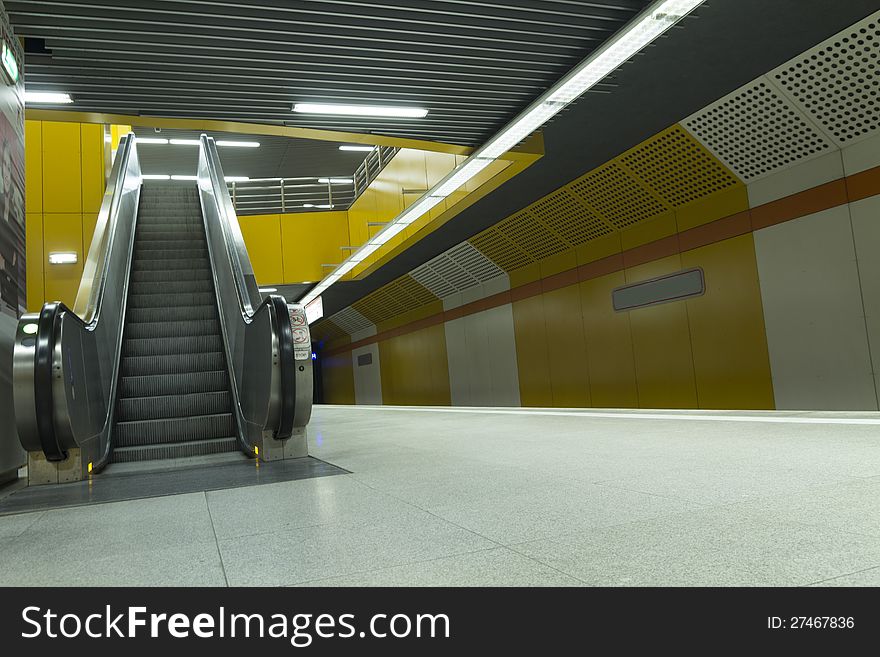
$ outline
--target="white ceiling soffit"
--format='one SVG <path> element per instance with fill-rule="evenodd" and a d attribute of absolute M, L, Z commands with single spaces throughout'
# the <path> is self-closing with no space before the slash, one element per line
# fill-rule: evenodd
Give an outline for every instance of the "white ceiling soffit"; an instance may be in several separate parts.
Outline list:
<path fill-rule="evenodd" d="M 332 315 L 329 319 L 338 327 L 350 335 L 361 331 L 370 330 L 375 330 L 375 325 L 366 318 L 357 310 L 350 306 Z"/>
<path fill-rule="evenodd" d="M 749 182 L 797 165 L 828 152 L 851 144 L 880 132 L 880 11 L 871 15 L 690 116 L 681 124 L 743 180 Z"/>
<path fill-rule="evenodd" d="M 465 241 L 448 250 L 412 271 L 410 275 L 433 294 L 441 299 L 476 286 L 486 281 L 505 275 L 505 272 L 469 243 Z"/>

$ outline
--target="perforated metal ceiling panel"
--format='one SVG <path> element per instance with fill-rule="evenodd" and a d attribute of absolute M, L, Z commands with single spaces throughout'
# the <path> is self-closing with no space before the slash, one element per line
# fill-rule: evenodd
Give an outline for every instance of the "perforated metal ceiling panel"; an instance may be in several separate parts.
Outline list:
<path fill-rule="evenodd" d="M 75 110 L 249 121 L 440 140 L 467 145 L 480 144 L 647 5 L 649 0 L 608 0 L 498 3 L 473 0 L 411 0 L 396 2 L 362 2 L 348 0 L 79 0 L 6 0 L 15 34 L 32 39 L 24 71 L 29 89 L 71 91 Z M 425 119 L 392 119 L 292 114 L 292 104 L 298 102 L 419 106 L 430 110 Z M 599 92 L 613 90 L 613 79 L 599 85 Z"/>
<path fill-rule="evenodd" d="M 456 293 L 472 288 L 481 283 L 504 275 L 504 271 L 469 243 L 463 242 L 412 271 L 411 276 L 437 297 L 442 299 Z"/>
<path fill-rule="evenodd" d="M 880 10 L 772 71 L 768 76 L 832 139 L 841 147 L 878 132 L 880 128 L 880 29 Z"/>
<path fill-rule="evenodd" d="M 566 188 L 565 187 L 529 206 L 528 210 L 536 220 L 541 221 L 571 245 L 576 246 L 583 244 L 593 239 L 607 235 L 613 232 L 613 228 L 585 205 L 575 194 Z"/>
<path fill-rule="evenodd" d="M 500 267 L 508 272 L 532 263 L 534 259 L 494 228 L 490 228 L 473 237 L 468 240 L 471 244 Z"/>
<path fill-rule="evenodd" d="M 694 114 L 682 122 L 685 127 L 744 181 L 756 180 L 771 173 L 799 164 L 833 149 L 834 145 L 796 107 L 777 91 L 766 76 L 762 76 Z"/>
<path fill-rule="evenodd" d="M 375 324 L 379 323 L 437 300 L 437 297 L 408 274 L 391 282 L 352 305 L 363 317 Z"/>
<path fill-rule="evenodd" d="M 625 171 L 617 162 L 613 161 L 590 172 L 568 185 L 569 189 L 579 196 L 582 200 L 615 228 L 620 230 L 665 212 L 668 208 L 662 204 L 640 184 L 638 180 Z"/>

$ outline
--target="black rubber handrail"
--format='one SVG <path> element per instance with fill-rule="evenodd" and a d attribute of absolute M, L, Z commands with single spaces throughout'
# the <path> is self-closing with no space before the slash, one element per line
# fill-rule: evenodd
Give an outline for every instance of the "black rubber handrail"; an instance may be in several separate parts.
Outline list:
<path fill-rule="evenodd" d="M 64 461 L 68 454 L 59 441 L 55 425 L 53 380 L 54 354 L 56 345 L 57 323 L 62 311 L 67 310 L 61 302 L 44 303 L 39 316 L 34 359 L 34 401 L 37 425 L 42 450 L 48 460 L 53 462 Z"/>
<path fill-rule="evenodd" d="M 283 297 L 276 295 L 271 295 L 267 300 L 272 304 L 274 321 L 274 330 L 278 339 L 280 370 L 281 395 L 278 425 L 275 434 L 275 439 L 288 439 L 292 434 L 295 417 L 296 385 L 293 339 L 287 304 Z"/>

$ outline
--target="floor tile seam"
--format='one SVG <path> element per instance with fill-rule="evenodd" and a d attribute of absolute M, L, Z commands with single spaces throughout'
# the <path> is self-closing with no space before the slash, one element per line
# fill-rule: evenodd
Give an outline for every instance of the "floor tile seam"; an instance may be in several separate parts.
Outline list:
<path fill-rule="evenodd" d="M 220 548 L 219 540 L 217 536 L 216 528 L 214 523 L 213 516 L 208 500 L 207 491 L 204 491 L 203 495 L 205 506 L 211 526 L 214 539 L 214 543 L 226 588 L 229 587 L 229 581 L 227 576 L 225 563 Z"/>
<path fill-rule="evenodd" d="M 800 586 L 813 586 L 843 578 L 880 569 L 880 564 L 877 565 L 842 574 L 803 584 Z"/>

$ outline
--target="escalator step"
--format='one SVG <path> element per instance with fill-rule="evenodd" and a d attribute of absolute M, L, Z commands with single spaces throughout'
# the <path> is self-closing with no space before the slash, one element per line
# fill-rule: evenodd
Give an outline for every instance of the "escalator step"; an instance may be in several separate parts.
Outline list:
<path fill-rule="evenodd" d="M 223 347 L 221 335 L 208 335 L 177 337 L 147 338 L 136 339 L 126 338 L 123 344 L 123 355 L 132 357 L 147 356 L 170 355 L 176 354 L 181 355 L 221 351 Z"/>
<path fill-rule="evenodd" d="M 163 444 L 226 437 L 234 434 L 234 422 L 231 412 L 222 414 L 179 418 L 143 420 L 128 422 L 116 422 L 116 446 L 140 446 L 156 444 Z"/>
<path fill-rule="evenodd" d="M 197 260 L 189 259 L 141 259 L 132 261 L 132 271 L 176 270 L 184 270 L 184 273 L 189 270 L 210 270 L 210 260 L 206 257 Z"/>
<path fill-rule="evenodd" d="M 182 321 L 213 320 L 217 318 L 217 308 L 213 305 L 195 305 L 193 306 L 182 306 L 160 309 L 147 307 L 135 308 L 128 308 L 126 312 L 126 318 L 129 324 L 140 323 L 160 322 L 167 323 Z"/>
<path fill-rule="evenodd" d="M 198 320 L 182 321 L 164 321 L 167 309 L 158 307 L 149 310 L 155 311 L 154 321 L 130 322 L 127 326 L 125 332 L 125 339 L 186 337 L 197 336 L 220 335 L 221 331 L 219 321 L 215 318 Z"/>
<path fill-rule="evenodd" d="M 170 418 L 182 418 L 227 413 L 231 411 L 229 391 L 217 391 L 215 392 L 201 392 L 182 395 L 173 395 L 134 398 L 124 398 L 119 401 L 117 419 L 122 422 Z"/>
<path fill-rule="evenodd" d="M 207 352 L 198 354 L 156 356 L 140 357 L 123 357 L 121 364 L 121 373 L 123 377 L 134 376 L 143 376 L 160 374 L 167 375 L 211 371 L 221 369 L 225 366 L 222 352 Z"/>
<path fill-rule="evenodd" d="M 215 298 L 213 293 L 203 292 L 197 293 L 176 293 L 164 295 L 146 294 L 141 295 L 137 294 L 131 294 L 128 301 L 128 306 L 134 308 L 151 308 L 181 306 L 192 305 L 207 305 L 214 302 Z"/>
<path fill-rule="evenodd" d="M 160 375 L 128 376 L 122 378 L 119 392 L 120 396 L 125 398 L 136 397 L 144 397 L 202 392 L 228 391 L 229 382 L 226 370 L 221 370 L 176 374 L 172 376 Z"/>
<path fill-rule="evenodd" d="M 144 253 L 156 251 L 197 250 L 206 247 L 204 239 L 182 238 L 167 240 L 144 240 L 138 239 L 135 249 L 136 253 Z"/>
<path fill-rule="evenodd" d="M 211 439 L 183 442 L 173 444 L 130 447 L 118 447 L 114 449 L 112 457 L 113 462 L 127 462 L 200 456 L 237 451 L 239 447 L 238 440 L 233 437 Z"/>
<path fill-rule="evenodd" d="M 197 293 L 208 292 L 213 292 L 213 281 L 209 280 L 183 281 L 176 281 L 149 282 L 141 281 L 134 281 L 130 286 L 130 294 L 140 295 L 145 294 Z"/>
<path fill-rule="evenodd" d="M 207 268 L 189 271 L 161 270 L 145 270 L 133 271 L 131 274 L 131 283 L 149 282 L 178 281 L 193 281 L 200 280 L 212 281 L 212 272 Z"/>
<path fill-rule="evenodd" d="M 145 260 L 207 259 L 208 253 L 206 245 L 194 246 L 189 246 L 181 245 L 181 248 L 152 249 L 146 248 L 136 245 L 133 256 L 133 262 Z"/>

